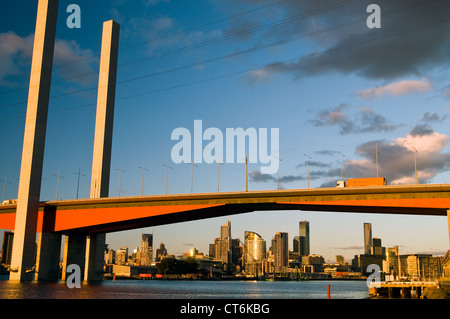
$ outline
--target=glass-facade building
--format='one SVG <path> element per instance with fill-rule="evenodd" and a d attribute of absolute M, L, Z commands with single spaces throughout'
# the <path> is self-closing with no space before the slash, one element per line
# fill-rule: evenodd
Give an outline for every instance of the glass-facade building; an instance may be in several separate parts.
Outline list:
<path fill-rule="evenodd" d="M 299 224 L 299 253 L 300 257 L 310 255 L 310 235 L 309 222 L 307 221 L 300 221 Z"/>
<path fill-rule="evenodd" d="M 244 236 L 245 236 L 244 247 L 244 256 L 245 270 L 246 274 L 256 275 L 264 273 L 262 268 L 263 262 L 266 258 L 266 241 L 262 239 L 260 235 L 254 232 L 249 231 L 245 231 Z"/>

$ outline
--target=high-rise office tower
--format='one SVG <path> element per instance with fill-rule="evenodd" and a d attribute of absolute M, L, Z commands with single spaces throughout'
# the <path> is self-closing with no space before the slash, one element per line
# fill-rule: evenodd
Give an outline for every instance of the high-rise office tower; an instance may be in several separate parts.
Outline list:
<path fill-rule="evenodd" d="M 214 246 L 214 257 L 221 260 L 226 263 L 231 263 L 232 259 L 232 247 L 231 228 L 231 224 L 229 220 L 225 224 L 221 226 L 221 237 L 215 239 Z"/>
<path fill-rule="evenodd" d="M 229 220 L 222 226 L 221 227 L 221 240 L 230 239 L 231 239 L 231 223 Z"/>
<path fill-rule="evenodd" d="M 293 240 L 293 252 L 298 254 L 300 250 L 299 245 L 300 247 L 300 238 L 299 236 L 295 236 Z"/>
<path fill-rule="evenodd" d="M 364 253 L 367 254 L 371 254 L 371 249 L 373 245 L 372 232 L 372 224 L 370 223 L 364 223 Z"/>
<path fill-rule="evenodd" d="M 300 239 L 299 248 L 299 255 L 301 256 L 305 256 L 310 255 L 310 237 L 309 222 L 307 221 L 300 221 L 299 224 L 299 241 Z"/>
<path fill-rule="evenodd" d="M 142 234 L 141 243 L 141 265 L 144 266 L 150 266 L 153 260 L 153 234 Z"/>
<path fill-rule="evenodd" d="M 283 272 L 288 265 L 289 256 L 288 241 L 288 233 L 284 232 L 277 232 L 273 238 L 272 243 L 272 250 L 274 258 L 274 268 L 275 272 L 279 273 Z"/>

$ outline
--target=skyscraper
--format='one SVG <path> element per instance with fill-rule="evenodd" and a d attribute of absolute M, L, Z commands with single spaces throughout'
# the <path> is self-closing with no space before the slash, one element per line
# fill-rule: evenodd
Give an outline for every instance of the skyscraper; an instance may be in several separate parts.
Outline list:
<path fill-rule="evenodd" d="M 231 223 L 229 220 L 222 226 L 221 227 L 221 240 L 230 239 L 231 239 Z"/>
<path fill-rule="evenodd" d="M 310 255 L 310 239 L 309 222 L 307 221 L 300 221 L 299 224 L 299 237 L 300 241 L 299 246 L 299 253 L 300 257 Z"/>
<path fill-rule="evenodd" d="M 144 266 L 149 266 L 153 261 L 153 235 L 151 234 L 142 234 L 141 243 L 141 265 Z"/>
<path fill-rule="evenodd" d="M 372 227 L 371 223 L 364 223 L 364 253 L 367 254 L 371 254 L 371 247 L 373 246 L 372 231 Z"/>
<path fill-rule="evenodd" d="M 272 250 L 274 258 L 274 268 L 275 272 L 280 273 L 288 266 L 289 255 L 288 242 L 288 233 L 284 232 L 277 232 L 273 238 L 272 243 Z"/>
<path fill-rule="evenodd" d="M 214 246 L 214 257 L 221 260 L 226 263 L 231 263 L 232 258 L 232 249 L 231 226 L 231 222 L 228 220 L 225 224 L 221 226 L 221 237 L 215 239 Z"/>
<path fill-rule="evenodd" d="M 299 254 L 300 248 L 299 249 L 300 243 L 300 238 L 299 236 L 295 236 L 293 240 L 293 252 Z"/>

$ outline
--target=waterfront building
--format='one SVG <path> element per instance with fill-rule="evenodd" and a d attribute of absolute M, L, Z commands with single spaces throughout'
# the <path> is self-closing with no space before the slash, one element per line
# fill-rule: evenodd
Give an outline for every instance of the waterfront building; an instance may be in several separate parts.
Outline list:
<path fill-rule="evenodd" d="M 371 248 L 373 244 L 372 233 L 372 224 L 370 223 L 364 223 L 364 254 L 369 255 L 371 254 Z"/>
<path fill-rule="evenodd" d="M 245 231 L 244 236 L 245 236 L 244 243 L 244 263 L 245 273 L 251 275 L 257 275 L 263 273 L 263 263 L 266 258 L 266 241 L 262 239 L 260 235 L 254 232 L 250 231 Z"/>
<path fill-rule="evenodd" d="M 288 233 L 284 232 L 277 232 L 272 240 L 272 248 L 274 263 L 274 270 L 276 273 L 280 273 L 284 272 L 285 268 L 288 267 L 289 261 L 288 237 Z"/>
<path fill-rule="evenodd" d="M 442 275 L 442 259 L 439 257 L 434 257 L 430 254 L 411 254 L 403 257 L 402 255 L 404 261 L 406 256 L 406 272 L 407 276 L 414 279 L 427 280 L 432 280 L 438 278 Z"/>
<path fill-rule="evenodd" d="M 448 250 L 446 254 L 442 259 L 442 266 L 443 276 L 446 278 L 450 278 L 450 250 Z"/>
<path fill-rule="evenodd" d="M 300 221 L 299 224 L 299 257 L 311 255 L 310 254 L 310 235 L 309 222 L 307 221 Z"/>
<path fill-rule="evenodd" d="M 320 255 L 312 254 L 313 255 L 303 256 L 302 259 L 302 265 L 305 272 L 312 272 L 310 273 L 317 272 L 322 272 L 324 268 L 324 265 L 325 261 L 324 257 Z"/>
<path fill-rule="evenodd" d="M 116 258 L 116 252 L 112 249 L 107 249 L 105 253 L 105 264 L 115 264 Z"/>
<path fill-rule="evenodd" d="M 336 255 L 336 263 L 341 265 L 345 265 L 345 257 L 344 257 L 341 255 Z"/>
<path fill-rule="evenodd" d="M 164 244 L 162 243 L 160 243 L 160 247 L 157 249 L 156 250 L 155 257 L 155 261 L 158 262 L 165 256 L 167 255 L 167 249 L 166 249 Z"/>
<path fill-rule="evenodd" d="M 382 245 L 381 238 L 373 237 L 372 241 L 371 254 L 374 255 L 379 255 L 384 256 L 386 255 L 386 251 L 384 246 L 383 248 Z"/>
<path fill-rule="evenodd" d="M 145 266 L 150 266 L 153 261 L 153 234 L 142 234 L 141 240 L 140 259 L 140 265 Z"/>
<path fill-rule="evenodd" d="M 123 247 L 117 251 L 116 254 L 116 264 L 119 265 L 126 265 L 128 261 L 128 247 Z"/>
<path fill-rule="evenodd" d="M 383 268 L 383 262 L 384 256 L 380 255 L 362 254 L 358 254 L 360 255 L 355 255 L 353 260 L 352 261 L 352 266 L 353 270 L 359 272 L 363 275 L 368 275 L 372 274 L 373 271 L 368 272 L 367 269 L 368 266 L 374 264 L 379 266 L 380 270 Z"/>

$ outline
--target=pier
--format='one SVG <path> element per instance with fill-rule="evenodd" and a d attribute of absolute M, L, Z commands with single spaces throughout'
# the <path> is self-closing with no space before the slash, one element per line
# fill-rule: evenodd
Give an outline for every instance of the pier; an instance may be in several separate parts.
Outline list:
<path fill-rule="evenodd" d="M 436 281 L 400 281 L 396 282 L 391 282 L 371 283 L 369 287 L 369 293 L 370 297 L 386 297 L 390 299 L 397 298 L 403 298 L 407 299 L 412 298 L 416 298 L 420 299 L 422 296 L 425 288 L 432 287 L 439 288 L 439 283 Z"/>

